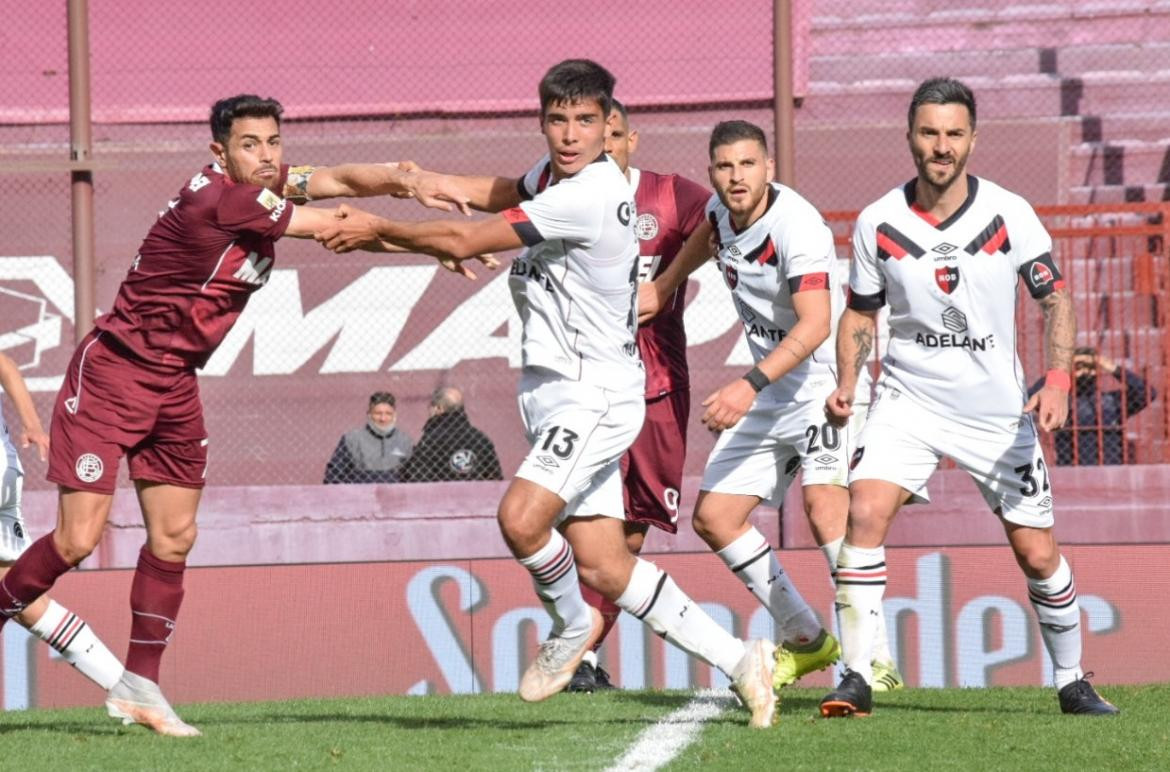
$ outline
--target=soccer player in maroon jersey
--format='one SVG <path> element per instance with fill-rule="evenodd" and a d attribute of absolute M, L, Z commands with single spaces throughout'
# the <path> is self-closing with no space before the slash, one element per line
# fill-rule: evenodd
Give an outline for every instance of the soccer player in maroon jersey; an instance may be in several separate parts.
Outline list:
<path fill-rule="evenodd" d="M 686 335 L 683 323 L 686 283 L 677 289 L 660 315 L 638 327 L 636 338 L 646 372 L 646 415 L 641 433 L 620 461 L 626 516 L 624 527 L 628 547 L 635 556 L 640 553 L 650 524 L 672 534 L 677 532 L 678 505 L 686 450 L 686 427 L 690 406 L 689 375 L 686 356 Z M 638 149 L 639 133 L 630 127 L 627 108 L 614 99 L 605 151 L 612 156 L 635 189 L 639 251 L 638 281 L 654 280 L 674 259 L 683 243 L 704 217 L 704 208 L 711 194 L 702 186 L 676 174 L 662 174 L 630 167 L 630 156 Z M 596 653 L 616 622 L 621 609 L 584 584 L 581 589 L 586 602 L 601 612 L 604 623 L 602 633 L 578 669 L 566 690 L 580 693 L 612 688 L 607 672 L 598 665 Z"/>
<path fill-rule="evenodd" d="M 241 94 L 215 103 L 211 112 L 213 162 L 194 175 L 168 205 L 146 236 L 108 314 L 103 315 L 75 352 L 53 410 L 48 478 L 59 485 L 59 514 L 55 531 L 32 544 L 0 581 L 0 625 L 30 605 L 97 546 L 111 509 L 118 461 L 126 455 L 148 533 L 131 586 L 132 626 L 124 676 L 110 691 L 106 703 L 109 714 L 125 723 L 138 722 L 164 735 L 191 736 L 200 734 L 176 715 L 158 688 L 159 661 L 172 635 L 182 600 L 185 562 L 196 536 L 196 511 L 204 483 L 208 446 L 196 375 L 242 312 L 250 294 L 265 284 L 273 266 L 275 241 L 284 236 L 311 238 L 341 214 L 330 209 L 295 206 L 294 200 L 389 194 L 444 209 L 467 207 L 456 182 L 410 165 L 374 164 L 290 168 L 282 163 L 281 106 L 277 101 Z"/>

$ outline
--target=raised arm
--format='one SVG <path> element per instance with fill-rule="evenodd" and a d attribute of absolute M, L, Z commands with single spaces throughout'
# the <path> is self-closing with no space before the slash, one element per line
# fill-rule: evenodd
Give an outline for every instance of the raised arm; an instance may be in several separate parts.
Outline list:
<path fill-rule="evenodd" d="M 0 352 L 0 386 L 9 397 L 13 404 L 21 424 L 21 429 L 16 438 L 21 448 L 26 448 L 31 444 L 36 444 L 40 460 L 45 461 L 48 456 L 49 438 L 43 429 L 30 394 L 16 364 L 7 356 Z"/>

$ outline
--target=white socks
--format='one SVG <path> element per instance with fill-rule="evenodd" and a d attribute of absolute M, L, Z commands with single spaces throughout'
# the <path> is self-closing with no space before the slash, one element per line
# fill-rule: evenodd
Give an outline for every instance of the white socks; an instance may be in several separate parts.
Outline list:
<path fill-rule="evenodd" d="M 877 624 L 872 647 L 872 661 L 894 664 L 894 657 L 890 651 L 883 606 L 878 606 Z M 836 588 L 837 568 L 840 550 L 845 537 L 839 537 L 819 547 L 828 564 L 832 582 Z"/>
<path fill-rule="evenodd" d="M 856 547 L 843 542 L 838 559 L 836 599 L 844 664 L 849 669 L 862 675 L 868 684 L 873 680 L 871 663 L 874 658 L 874 647 L 886 584 L 885 546 L 869 549 Z"/>
<path fill-rule="evenodd" d="M 1082 652 L 1082 639 L 1080 627 L 1080 613 L 1075 584 L 1071 569 L 1062 555 L 1058 567 L 1051 577 L 1043 580 L 1027 579 L 1029 598 L 1037 615 L 1043 640 L 1053 663 L 1055 687 L 1059 689 L 1083 676 L 1080 664 Z"/>
<path fill-rule="evenodd" d="M 746 652 L 744 643 L 723 629 L 694 601 L 685 594 L 667 574 L 648 561 L 638 558 L 627 586 L 616 602 L 618 606 L 645 623 L 654 631 L 676 646 L 718 668 L 729 677 Z"/>
<path fill-rule="evenodd" d="M 781 641 L 802 645 L 812 643 L 822 630 L 822 625 L 781 567 L 775 553 L 765 538 L 755 527 L 751 527 L 747 532 L 716 553 L 768 610 L 778 626 Z"/>
<path fill-rule="evenodd" d="M 83 620 L 54 601 L 49 599 L 47 610 L 29 630 L 57 651 L 72 665 L 85 676 L 107 691 L 121 678 L 124 669 L 122 664 L 110 651 Z"/>
<path fill-rule="evenodd" d="M 589 607 L 582 597 L 572 548 L 560 533 L 553 529 L 548 543 L 534 554 L 518 560 L 532 575 L 536 593 L 553 620 L 551 636 L 571 638 L 590 633 L 592 629 L 592 616 Z"/>

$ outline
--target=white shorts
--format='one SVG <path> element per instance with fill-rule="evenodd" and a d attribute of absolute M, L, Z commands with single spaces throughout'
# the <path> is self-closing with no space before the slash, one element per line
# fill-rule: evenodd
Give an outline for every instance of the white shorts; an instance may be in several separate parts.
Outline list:
<path fill-rule="evenodd" d="M 7 465 L 0 455 L 0 563 L 12 563 L 32 544 L 21 514 L 21 498 L 23 475 L 20 469 Z"/>
<path fill-rule="evenodd" d="M 1028 527 L 1048 528 L 1053 526 L 1053 499 L 1047 467 L 1032 417 L 1023 414 L 1015 431 L 1005 431 L 995 427 L 975 428 L 949 419 L 925 408 L 898 390 L 890 388 L 880 396 L 871 409 L 853 460 L 850 480 L 877 479 L 893 482 L 910 492 L 917 502 L 929 501 L 925 486 L 943 455 L 948 456 L 970 475 L 990 508 L 1008 522 Z"/>
<path fill-rule="evenodd" d="M 785 404 L 757 401 L 738 423 L 721 433 L 708 459 L 700 487 L 702 491 L 755 496 L 772 506 L 781 506 L 786 491 L 798 471 L 802 471 L 802 486 L 825 484 L 846 487 L 848 480 L 848 464 L 858 431 L 865 420 L 865 406 L 857 406 L 847 425 L 839 428 L 826 421 L 824 398 Z"/>
<path fill-rule="evenodd" d="M 625 519 L 620 466 L 621 457 L 639 435 L 645 414 L 645 400 L 641 389 L 621 392 L 565 379 L 560 375 L 543 370 L 525 371 L 521 378 L 518 401 L 527 436 L 532 447 L 515 476 L 529 480 L 555 493 L 567 503 L 556 523 L 570 517 L 600 515 Z"/>

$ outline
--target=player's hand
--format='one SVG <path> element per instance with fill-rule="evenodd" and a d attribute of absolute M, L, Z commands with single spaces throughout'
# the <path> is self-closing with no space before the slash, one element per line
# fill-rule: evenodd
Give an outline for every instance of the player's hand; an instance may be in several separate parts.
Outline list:
<path fill-rule="evenodd" d="M 825 405 L 825 414 L 828 421 L 838 427 L 846 425 L 848 419 L 853 413 L 854 389 L 838 387 L 827 397 Z"/>
<path fill-rule="evenodd" d="M 384 164 L 387 166 L 391 166 L 403 172 L 414 172 L 419 171 L 421 167 L 413 161 L 406 160 Z M 414 198 L 414 193 L 410 190 L 405 190 L 391 194 L 394 198 L 406 199 Z"/>
<path fill-rule="evenodd" d="M 39 459 L 43 462 L 48 461 L 48 452 L 50 444 L 50 437 L 39 427 L 32 429 L 22 429 L 18 437 L 21 449 L 26 449 L 31 445 L 36 445 Z"/>
<path fill-rule="evenodd" d="M 460 259 L 448 257 L 441 258 L 437 258 L 441 266 L 447 270 L 473 280 L 478 276 L 467 266 L 467 262 L 471 260 L 477 260 L 490 270 L 495 270 L 499 267 L 499 262 L 491 252 L 486 254 Z"/>
<path fill-rule="evenodd" d="M 663 303 L 662 299 L 659 295 L 654 282 L 644 282 L 638 285 L 637 310 L 639 324 L 643 324 L 657 315 L 661 310 Z"/>
<path fill-rule="evenodd" d="M 355 209 L 345 204 L 341 204 L 334 211 L 334 217 L 331 225 L 314 234 L 314 238 L 324 246 L 334 252 L 339 253 L 348 252 L 380 241 L 375 225 L 377 218 L 369 213 Z"/>
<path fill-rule="evenodd" d="M 750 408 L 757 394 L 749 383 L 741 378 L 731 382 L 710 395 L 701 404 L 706 409 L 702 417 L 702 421 L 711 431 L 721 431 L 736 425 Z"/>
<path fill-rule="evenodd" d="M 450 212 L 456 209 L 466 215 L 471 215 L 470 198 L 455 177 L 423 170 L 416 167 L 409 172 L 406 182 L 409 193 L 404 197 L 414 197 L 424 206 Z"/>
<path fill-rule="evenodd" d="M 1044 386 L 1029 399 L 1024 409 L 1025 414 L 1035 411 L 1037 415 L 1040 427 L 1044 431 L 1050 432 L 1063 426 L 1067 418 L 1069 409 L 1069 392 L 1056 387 Z"/>

